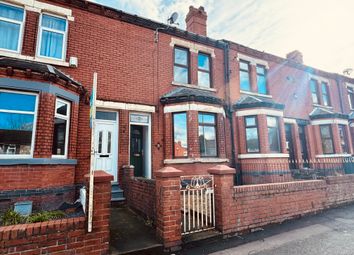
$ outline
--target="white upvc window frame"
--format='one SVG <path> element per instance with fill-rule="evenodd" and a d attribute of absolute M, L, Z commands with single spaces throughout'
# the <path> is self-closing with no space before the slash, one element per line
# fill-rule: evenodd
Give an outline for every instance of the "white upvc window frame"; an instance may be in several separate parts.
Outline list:
<path fill-rule="evenodd" d="M 0 89 L 0 92 L 3 92 L 17 94 L 31 95 L 36 97 L 35 102 L 35 108 L 33 112 L 27 111 L 8 110 L 4 110 L 0 109 L 0 112 L 11 113 L 23 114 L 34 115 L 33 121 L 33 125 L 31 143 L 31 150 L 30 154 L 0 154 L 0 159 L 4 159 L 33 158 L 35 143 L 36 131 L 37 121 L 39 98 L 37 93 L 19 91 L 17 90 L 12 90 Z"/>
<path fill-rule="evenodd" d="M 26 16 L 26 11 L 24 7 L 22 6 L 17 5 L 8 3 L 9 2 L 0 1 L 0 3 L 5 5 L 12 6 L 18 8 L 23 9 L 23 18 L 22 22 L 15 20 L 10 19 L 2 17 L 0 17 L 0 20 L 3 21 L 20 25 L 19 37 L 18 41 L 18 45 L 17 50 L 12 50 L 4 48 L 0 48 L 0 51 L 3 51 L 13 53 L 21 53 L 23 44 L 24 35 L 24 31 Z"/>
<path fill-rule="evenodd" d="M 40 16 L 39 23 L 38 33 L 37 38 L 37 46 L 36 55 L 38 58 L 54 60 L 59 61 L 63 61 L 63 63 L 66 59 L 68 36 L 69 25 L 68 18 L 66 17 L 53 14 L 52 13 L 42 12 Z M 42 34 L 43 30 L 51 32 L 58 33 L 63 35 L 63 41 L 62 56 L 61 58 L 57 58 L 45 56 L 43 56 L 39 53 L 41 52 Z M 65 32 L 59 30 L 47 28 L 43 28 L 42 25 L 42 21 L 43 15 L 45 15 L 65 20 L 66 22 L 66 28 Z"/>
<path fill-rule="evenodd" d="M 52 158 L 67 158 L 68 154 L 69 135 L 70 131 L 70 127 L 71 107 L 71 102 L 57 97 L 56 100 L 55 104 L 54 121 L 56 117 L 57 118 L 64 120 L 66 120 L 66 127 L 65 140 L 64 151 L 64 155 L 56 155 L 52 154 Z M 59 102 L 67 105 L 67 114 L 66 116 L 58 113 L 57 112 L 58 101 Z M 54 126 L 53 128 L 53 139 L 54 137 Z M 55 141 L 52 141 L 52 145 L 53 147 L 53 142 Z"/>

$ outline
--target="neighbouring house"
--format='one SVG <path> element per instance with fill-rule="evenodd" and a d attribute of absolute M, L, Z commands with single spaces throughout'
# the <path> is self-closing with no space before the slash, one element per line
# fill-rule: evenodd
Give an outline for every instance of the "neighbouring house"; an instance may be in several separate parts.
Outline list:
<path fill-rule="evenodd" d="M 208 169 L 221 164 L 237 168 L 238 182 L 246 184 L 291 181 L 293 168 L 311 167 L 309 160 L 350 157 L 353 152 L 353 131 L 354 79 L 303 65 L 301 52 L 295 51 L 283 58 L 249 48 L 230 41 L 213 39 L 207 36 L 207 14 L 203 7 L 190 7 L 186 20 L 187 28 L 184 30 L 84 0 L 25 1 L 6 0 L 0 2 L 0 210 L 4 210 L 20 200 L 33 200 L 35 209 L 52 209 L 65 201 L 73 203 L 89 169 L 91 139 L 95 140 L 95 169 L 113 174 L 117 195 L 112 199 L 121 200 L 121 190 L 116 186 L 125 180 L 123 168 L 133 164 L 135 177 L 141 177 L 139 182 L 126 182 L 123 193 L 130 200 L 138 199 L 152 211 L 149 201 L 128 193 L 140 191 L 135 186 L 143 185 L 147 192 L 153 190 L 153 184 L 141 180 L 155 179 L 156 171 L 166 166 L 176 167 L 186 175 L 206 174 Z M 98 73 L 97 108 L 94 137 L 91 137 L 89 96 L 91 92 L 94 72 Z M 285 161 L 280 168 L 267 162 L 272 160 Z"/>

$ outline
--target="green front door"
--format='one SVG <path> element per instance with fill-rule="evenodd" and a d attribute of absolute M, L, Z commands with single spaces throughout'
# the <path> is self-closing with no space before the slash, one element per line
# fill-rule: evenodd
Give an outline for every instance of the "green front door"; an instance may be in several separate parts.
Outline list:
<path fill-rule="evenodd" d="M 140 177 L 144 176 L 143 167 L 143 160 L 144 156 L 143 149 L 144 148 L 143 141 L 143 126 L 133 125 L 131 125 L 131 129 L 130 148 L 130 164 L 134 166 L 135 167 L 134 174 L 136 177 Z"/>

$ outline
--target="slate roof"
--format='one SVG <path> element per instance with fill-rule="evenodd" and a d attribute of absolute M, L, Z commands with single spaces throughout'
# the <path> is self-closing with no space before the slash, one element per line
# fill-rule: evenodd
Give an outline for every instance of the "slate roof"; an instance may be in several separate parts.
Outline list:
<path fill-rule="evenodd" d="M 0 67 L 4 68 L 8 68 L 11 67 L 11 68 L 25 71 L 29 70 L 33 72 L 41 74 L 48 79 L 61 79 L 74 85 L 78 87 L 82 87 L 81 83 L 73 79 L 68 75 L 62 72 L 62 71 L 55 67 L 51 65 L 37 62 L 34 61 L 17 59 L 8 57 L 0 56 Z"/>
<path fill-rule="evenodd" d="M 283 104 L 277 103 L 275 101 L 270 98 L 263 97 L 250 95 L 242 95 L 238 101 L 233 105 L 233 110 L 252 108 L 256 108 L 260 107 L 267 108 L 271 108 L 276 109 L 283 110 L 285 106 Z"/>
<path fill-rule="evenodd" d="M 213 92 L 206 91 L 198 89 L 180 87 L 175 89 L 174 89 L 164 95 L 160 98 L 160 102 L 163 104 L 169 104 L 183 102 L 192 102 L 190 101 L 198 102 L 214 104 L 218 104 L 219 105 L 223 104 L 223 100 L 216 96 L 217 95 Z"/>
<path fill-rule="evenodd" d="M 311 120 L 315 119 L 332 118 L 348 119 L 349 118 L 348 114 L 345 114 L 337 113 L 331 110 L 318 107 L 316 107 L 309 115 Z"/>

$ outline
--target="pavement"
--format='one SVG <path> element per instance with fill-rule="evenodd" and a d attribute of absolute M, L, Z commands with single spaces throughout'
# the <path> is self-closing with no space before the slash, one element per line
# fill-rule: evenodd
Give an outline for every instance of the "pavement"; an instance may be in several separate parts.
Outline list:
<path fill-rule="evenodd" d="M 267 227 L 263 230 L 241 236 L 237 236 L 227 239 L 221 237 L 187 244 L 182 251 L 177 254 L 182 255 L 200 255 L 204 254 L 219 255 L 316 255 L 354 255 L 354 204 L 328 210 L 318 214 L 310 216 L 306 216 L 300 219 L 288 221 L 282 224 L 278 224 Z"/>

